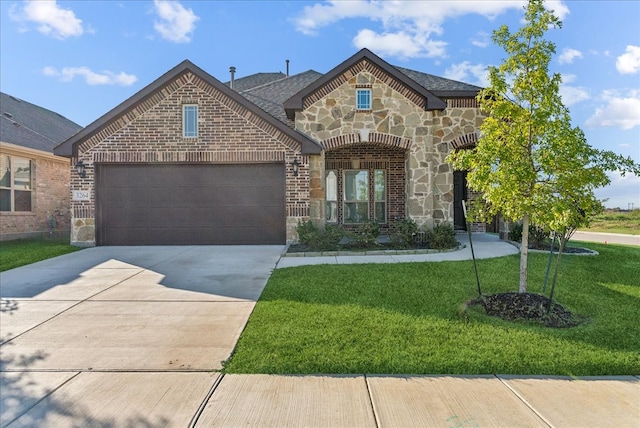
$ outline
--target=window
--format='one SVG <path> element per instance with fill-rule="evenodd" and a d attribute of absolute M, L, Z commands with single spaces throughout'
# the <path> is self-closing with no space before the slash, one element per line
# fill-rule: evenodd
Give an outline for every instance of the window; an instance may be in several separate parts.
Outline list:
<path fill-rule="evenodd" d="M 7 212 L 30 212 L 32 209 L 32 161 L 28 159 L 5 155 L 0 155 L 0 211 Z"/>
<path fill-rule="evenodd" d="M 368 170 L 348 170 L 344 172 L 344 223 L 361 223 L 369 219 L 369 197 L 368 174 Z"/>
<path fill-rule="evenodd" d="M 329 223 L 338 223 L 338 186 L 337 173 L 334 169 L 326 172 L 325 186 L 326 198 L 326 204 L 325 208 L 326 212 L 326 221 Z"/>
<path fill-rule="evenodd" d="M 198 105 L 183 105 L 183 137 L 198 137 Z"/>
<path fill-rule="evenodd" d="M 374 170 L 374 218 L 377 223 L 386 223 L 386 189 L 385 170 Z"/>
<path fill-rule="evenodd" d="M 359 110 L 371 110 L 371 89 L 356 89 L 356 108 Z"/>

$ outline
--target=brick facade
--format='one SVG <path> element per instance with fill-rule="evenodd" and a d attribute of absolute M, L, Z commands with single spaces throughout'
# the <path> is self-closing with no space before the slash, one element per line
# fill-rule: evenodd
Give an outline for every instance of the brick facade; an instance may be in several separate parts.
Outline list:
<path fill-rule="evenodd" d="M 48 237 L 65 238 L 69 236 L 70 215 L 69 208 L 70 197 L 69 182 L 69 159 L 51 155 L 41 151 L 6 144 L 2 144 L 1 149 L 3 154 L 29 159 L 32 161 L 32 211 L 27 213 L 21 212 L 0 212 L 0 240 L 7 240 L 34 237 Z"/>
<path fill-rule="evenodd" d="M 121 163 L 174 163 L 179 164 L 251 163 L 276 162 L 286 164 L 286 189 L 287 239 L 294 240 L 296 220 L 309 217 L 309 180 L 308 157 L 300 155 L 299 143 L 259 118 L 243 106 L 226 96 L 192 73 L 187 72 L 181 75 L 128 112 L 82 143 L 78 149 L 78 156 L 74 163 L 81 160 L 88 166 L 86 178 L 80 178 L 76 173 L 72 173 L 72 189 L 90 190 L 91 201 L 72 201 L 73 223 L 71 241 L 77 245 L 95 245 L 95 208 L 94 169 L 96 164 Z M 182 137 L 182 108 L 184 104 L 198 104 L 198 136 L 193 138 Z M 290 165 L 296 157 L 301 164 L 298 176 L 294 178 Z"/>

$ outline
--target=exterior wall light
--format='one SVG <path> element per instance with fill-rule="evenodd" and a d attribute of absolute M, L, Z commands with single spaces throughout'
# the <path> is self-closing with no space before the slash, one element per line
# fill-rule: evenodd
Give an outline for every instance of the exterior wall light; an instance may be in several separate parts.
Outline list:
<path fill-rule="evenodd" d="M 86 178 L 86 167 L 82 160 L 81 160 L 77 162 L 75 166 L 77 172 L 80 178 Z"/>
<path fill-rule="evenodd" d="M 298 176 L 299 172 L 299 168 L 300 164 L 296 157 L 291 163 L 293 171 L 293 176 L 296 177 Z"/>

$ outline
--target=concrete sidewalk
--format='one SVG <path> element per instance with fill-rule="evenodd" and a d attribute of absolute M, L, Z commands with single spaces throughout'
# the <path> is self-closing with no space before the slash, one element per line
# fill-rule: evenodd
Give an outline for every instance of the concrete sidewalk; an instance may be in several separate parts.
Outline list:
<path fill-rule="evenodd" d="M 595 427 L 638 427 L 640 423 L 640 379 L 630 376 L 594 378 L 492 376 L 409 376 L 357 375 L 349 376 L 327 375 L 299 376 L 267 375 L 225 375 L 208 372 L 54 372 L 9 372 L 9 387 L 3 387 L 3 401 L 12 401 L 11 392 L 18 388 L 32 392 L 28 400 L 16 401 L 3 409 L 3 427 L 201 427 Z"/>

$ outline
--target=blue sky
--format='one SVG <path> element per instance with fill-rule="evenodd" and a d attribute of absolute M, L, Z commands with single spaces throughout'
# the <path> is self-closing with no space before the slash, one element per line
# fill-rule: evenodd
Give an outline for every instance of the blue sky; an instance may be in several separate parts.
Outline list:
<path fill-rule="evenodd" d="M 289 58 L 292 75 L 310 69 L 325 73 L 365 46 L 393 64 L 482 86 L 486 81 L 486 66 L 499 64 L 505 54 L 489 40 L 493 30 L 506 23 L 514 32 L 522 23 L 524 1 L 255 1 L 0 1 L 0 91 L 53 110 L 85 127 L 186 58 L 224 82 L 229 79 L 229 66 L 237 67 L 237 78 L 258 72 L 285 71 L 285 60 Z M 564 22 L 562 30 L 550 30 L 546 36 L 556 43 L 557 53 L 551 64 L 552 71 L 562 74 L 564 82 L 561 91 L 564 103 L 570 108 L 575 125 L 581 126 L 592 146 L 640 159 L 640 1 L 547 1 L 546 5 Z M 640 209 L 640 177 L 611 174 L 612 184 L 595 192 L 599 198 L 609 198 L 606 206 L 626 208 L 631 204 Z"/>

